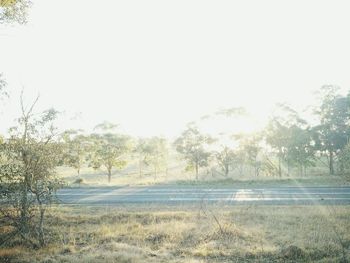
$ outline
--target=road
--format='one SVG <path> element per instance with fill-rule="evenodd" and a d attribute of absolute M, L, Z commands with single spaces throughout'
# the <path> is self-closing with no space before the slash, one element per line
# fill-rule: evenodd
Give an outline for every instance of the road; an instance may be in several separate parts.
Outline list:
<path fill-rule="evenodd" d="M 107 205 L 130 204 L 168 204 L 181 205 L 204 202 L 212 203 L 237 204 L 291 205 L 302 204 L 314 205 L 315 204 L 335 204 L 350 205 L 350 187 L 294 187 L 254 188 L 250 189 L 246 188 L 237 188 L 227 187 L 213 188 L 197 186 L 192 187 L 188 186 L 142 186 L 138 187 L 109 187 L 81 188 L 71 188 L 61 189 L 57 195 L 62 204 L 85 205 Z"/>

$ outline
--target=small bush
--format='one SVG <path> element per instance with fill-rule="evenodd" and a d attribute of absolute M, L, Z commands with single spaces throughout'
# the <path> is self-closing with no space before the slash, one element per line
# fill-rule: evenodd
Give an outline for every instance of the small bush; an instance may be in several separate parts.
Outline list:
<path fill-rule="evenodd" d="M 84 183 L 84 180 L 81 178 L 76 179 L 73 183 L 74 184 L 78 184 L 79 185 Z"/>
<path fill-rule="evenodd" d="M 300 248 L 296 246 L 292 245 L 286 248 L 282 249 L 281 254 L 282 257 L 286 259 L 293 260 L 301 259 L 305 257 L 305 252 Z"/>

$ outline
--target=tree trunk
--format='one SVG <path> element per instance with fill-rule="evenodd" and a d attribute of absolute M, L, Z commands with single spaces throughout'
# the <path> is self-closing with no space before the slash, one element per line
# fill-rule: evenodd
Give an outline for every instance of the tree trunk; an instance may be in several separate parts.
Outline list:
<path fill-rule="evenodd" d="M 334 175 L 334 160 L 333 151 L 329 151 L 329 167 L 330 175 Z"/>
<path fill-rule="evenodd" d="M 197 162 L 195 165 L 196 179 L 197 181 L 198 179 L 198 174 L 199 166 Z"/>
<path fill-rule="evenodd" d="M 227 165 L 225 165 L 225 177 L 227 177 L 229 173 L 229 166 Z"/>
<path fill-rule="evenodd" d="M 278 174 L 280 178 L 282 175 L 281 161 L 281 157 L 279 157 L 278 162 Z"/>
<path fill-rule="evenodd" d="M 140 157 L 139 162 L 139 176 L 141 179 L 142 175 L 142 161 Z"/>
<path fill-rule="evenodd" d="M 24 131 L 22 139 L 22 142 L 24 147 L 21 151 L 22 159 L 22 161 L 24 165 L 24 177 L 21 200 L 20 208 L 20 212 L 19 231 L 23 239 L 28 240 L 29 240 L 30 229 L 29 226 L 29 207 L 28 192 L 30 188 L 30 174 L 28 174 L 29 166 L 29 162 L 27 158 L 27 152 L 26 147 L 27 143 L 28 121 L 28 116 L 25 116 L 24 121 Z"/>
<path fill-rule="evenodd" d="M 243 174 L 243 165 L 241 162 L 239 165 L 239 175 L 242 176 Z"/>
<path fill-rule="evenodd" d="M 112 173 L 111 169 L 108 169 L 108 183 L 111 183 L 111 177 Z"/>
<path fill-rule="evenodd" d="M 154 169 L 154 180 L 156 180 L 157 176 L 157 166 L 155 166 Z"/>
<path fill-rule="evenodd" d="M 28 191 L 27 184 L 26 180 L 25 180 L 23 188 L 21 201 L 20 220 L 20 227 L 19 225 L 21 235 L 24 239 L 28 239 L 29 230 L 28 219 L 29 221 L 28 210 Z"/>
<path fill-rule="evenodd" d="M 40 207 L 40 213 L 39 230 L 39 242 L 41 247 L 43 247 L 45 244 L 44 231 L 43 227 L 44 223 L 44 217 L 45 209 L 42 207 Z"/>
<path fill-rule="evenodd" d="M 19 225 L 20 232 L 23 238 L 28 240 L 30 230 L 29 229 L 29 203 L 28 199 L 29 183 L 29 175 L 25 172 L 21 199 L 20 219 L 20 227 Z M 25 170 L 27 170 L 27 161 L 24 153 L 23 159 L 26 167 Z"/>

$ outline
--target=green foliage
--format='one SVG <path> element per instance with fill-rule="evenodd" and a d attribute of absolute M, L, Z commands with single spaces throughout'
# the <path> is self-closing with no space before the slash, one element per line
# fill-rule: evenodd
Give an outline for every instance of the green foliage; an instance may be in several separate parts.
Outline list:
<path fill-rule="evenodd" d="M 239 145 L 238 153 L 242 156 L 240 158 L 242 163 L 243 162 L 253 167 L 255 171 L 255 175 L 258 176 L 260 171 L 261 161 L 257 159 L 262 149 L 261 144 L 262 137 L 261 134 L 255 133 L 257 134 L 241 134 L 234 136 L 237 141 L 238 141 Z"/>
<path fill-rule="evenodd" d="M 334 174 L 334 159 L 348 143 L 350 132 L 349 119 L 350 121 L 350 100 L 349 96 L 343 96 L 339 95 L 339 87 L 329 85 L 327 86 L 323 86 L 321 90 L 321 104 L 316 108 L 315 112 L 318 116 L 320 120 L 320 124 L 314 127 L 313 130 L 315 134 L 315 145 L 316 149 L 328 156 L 329 162 L 329 168 L 330 174 Z"/>
<path fill-rule="evenodd" d="M 133 152 L 137 154 L 139 169 L 139 176 L 141 177 L 143 174 L 143 167 L 148 165 L 148 159 L 149 151 L 148 146 L 147 139 L 143 138 L 139 138 L 133 151 Z"/>
<path fill-rule="evenodd" d="M 314 143 L 312 139 L 313 137 L 312 131 L 308 128 L 302 128 L 296 125 L 294 125 L 288 128 L 288 136 L 289 138 L 288 143 L 286 146 L 286 154 L 285 159 L 289 166 L 290 164 L 298 166 L 301 170 L 301 174 L 303 168 L 305 169 L 310 166 L 314 166 L 315 156 L 315 152 Z"/>
<path fill-rule="evenodd" d="M 154 173 L 155 178 L 159 170 L 166 167 L 167 161 L 168 152 L 167 143 L 166 139 L 158 137 L 152 137 L 146 139 L 144 138 L 139 140 L 135 151 L 139 154 L 140 176 L 142 173 L 141 169 L 142 169 L 141 165 L 143 164 L 147 166 L 152 166 Z"/>
<path fill-rule="evenodd" d="M 281 161 L 285 156 L 286 146 L 288 142 L 288 138 L 287 133 L 288 128 L 284 125 L 277 119 L 273 117 L 268 124 L 266 131 L 266 141 L 276 153 L 278 157 L 279 162 L 278 165 L 278 173 L 280 177 L 282 174 L 281 165 Z"/>
<path fill-rule="evenodd" d="M 178 152 L 182 154 L 184 158 L 187 162 L 186 170 L 191 170 L 195 169 L 196 175 L 197 180 L 198 178 L 199 167 L 203 167 L 208 166 L 209 157 L 211 156 L 210 152 L 205 148 L 214 141 L 211 137 L 201 134 L 197 127 L 193 125 L 189 125 L 179 138 L 177 138 L 174 144 Z"/>
<path fill-rule="evenodd" d="M 350 143 L 348 143 L 342 150 L 339 154 L 340 171 L 343 173 L 348 172 L 349 172 L 350 168 Z"/>
<path fill-rule="evenodd" d="M 90 157 L 89 155 L 90 165 L 95 169 L 97 169 L 103 166 L 106 170 L 108 175 L 108 182 L 111 182 L 112 168 L 120 169 L 124 168 L 127 164 L 126 156 L 131 150 L 132 146 L 130 137 L 124 135 L 109 132 L 100 134 L 96 133 L 90 136 L 91 148 Z"/>
<path fill-rule="evenodd" d="M 88 154 L 90 147 L 88 137 L 85 136 L 81 134 L 80 135 L 80 131 L 73 130 L 69 130 L 64 133 L 62 137 L 64 144 L 64 151 L 63 162 L 67 165 L 76 169 L 78 175 L 80 175 L 80 171 L 82 167 L 88 156 Z"/>
<path fill-rule="evenodd" d="M 223 146 L 221 150 L 214 153 L 214 155 L 216 159 L 217 162 L 224 173 L 225 176 L 229 176 L 228 175 L 232 167 L 234 167 L 237 163 L 238 160 L 237 155 L 233 150 L 226 146 Z"/>
<path fill-rule="evenodd" d="M 300 167 L 301 171 L 314 164 L 315 148 L 314 149 L 313 131 L 308 127 L 307 122 L 300 117 L 295 111 L 286 105 L 280 104 L 278 110 L 280 111 L 278 116 L 274 116 L 269 123 L 266 130 L 266 141 L 276 152 L 279 159 L 278 169 L 278 173 L 281 177 L 282 173 L 281 162 L 284 161 L 287 165 L 289 175 L 290 166 L 296 166 Z"/>

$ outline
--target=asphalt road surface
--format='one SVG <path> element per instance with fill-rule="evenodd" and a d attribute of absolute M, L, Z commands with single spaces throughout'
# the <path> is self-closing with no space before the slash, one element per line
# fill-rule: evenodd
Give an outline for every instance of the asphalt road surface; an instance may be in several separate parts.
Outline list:
<path fill-rule="evenodd" d="M 225 187 L 215 188 L 195 186 L 150 186 L 148 187 L 107 187 L 85 188 L 71 188 L 61 189 L 57 195 L 62 204 L 81 205 L 107 205 L 130 204 L 166 204 L 181 205 L 204 202 L 211 203 L 234 204 L 232 205 L 243 204 L 286 205 L 307 204 L 307 205 L 332 204 L 350 205 L 350 187 L 285 187 L 263 188 L 235 188 Z"/>

